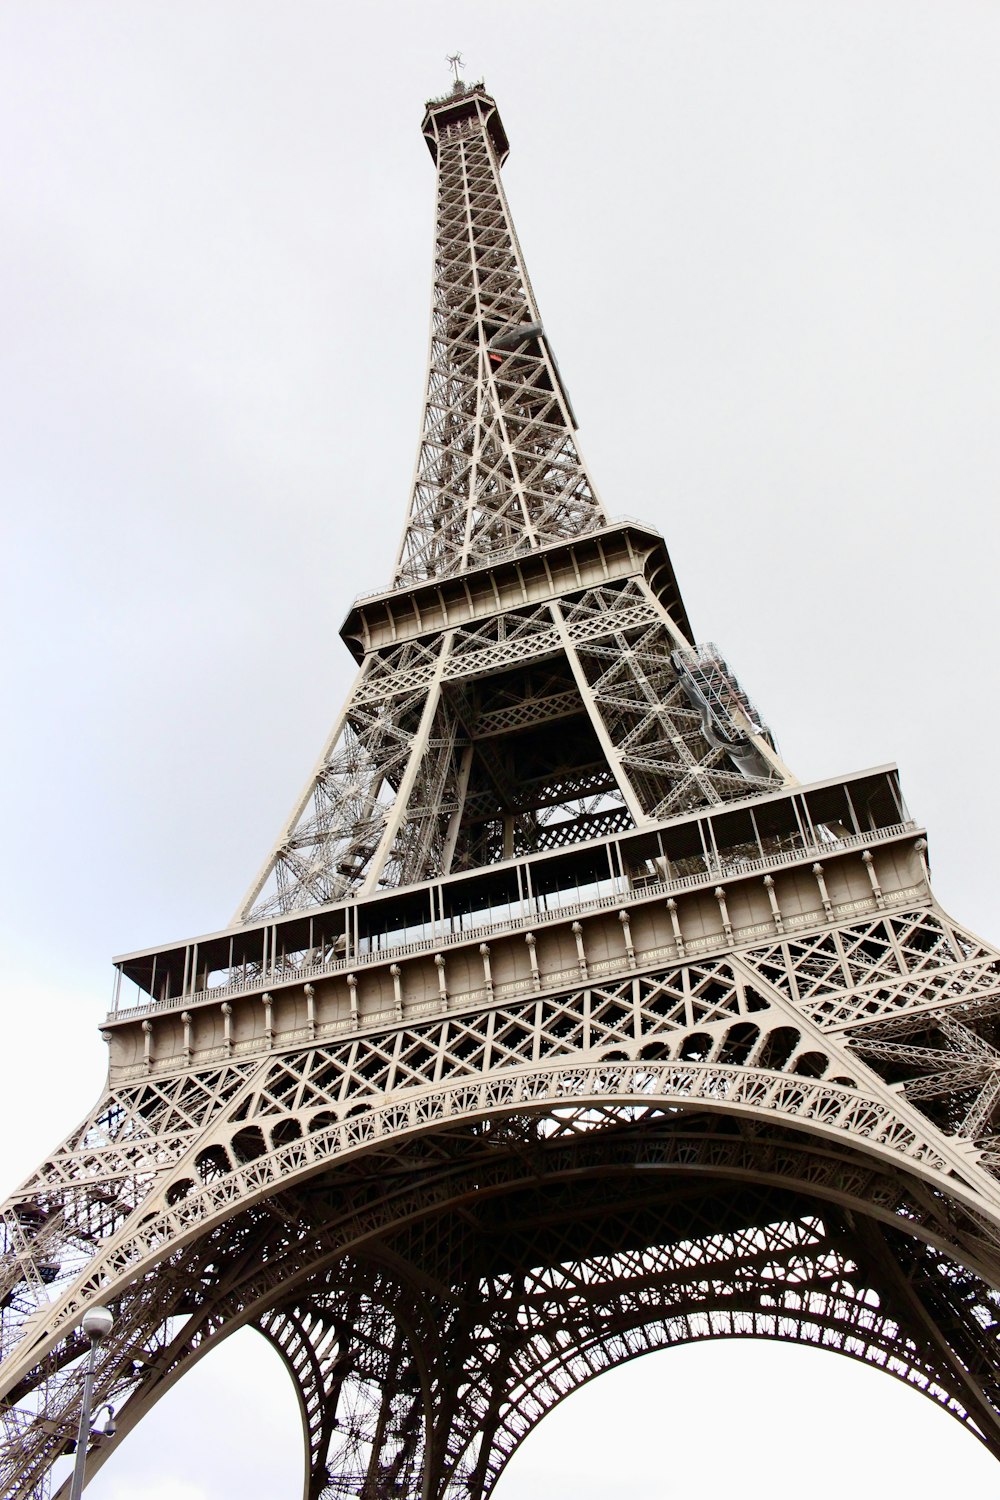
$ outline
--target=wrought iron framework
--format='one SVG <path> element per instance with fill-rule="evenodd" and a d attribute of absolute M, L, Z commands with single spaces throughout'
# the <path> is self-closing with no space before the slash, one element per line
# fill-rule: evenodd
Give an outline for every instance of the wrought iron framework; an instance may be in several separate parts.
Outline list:
<path fill-rule="evenodd" d="M 484 1500 L 521 1440 L 556 1402 L 602 1371 L 646 1352 L 701 1338 L 772 1337 L 830 1348 L 884 1369 L 937 1401 L 1000 1458 L 1000 953 L 946 916 L 931 892 L 923 831 L 909 819 L 892 766 L 802 788 L 715 646 L 694 644 L 668 554 L 656 532 L 605 515 L 577 448 L 574 417 L 535 303 L 500 182 L 507 135 L 485 89 L 460 83 L 423 120 L 439 183 L 426 415 L 410 509 L 390 590 L 355 602 L 342 631 L 360 672 L 317 768 L 230 929 L 117 961 L 140 995 L 108 1015 L 109 1084 L 92 1113 L 2 1207 L 2 1493 L 40 1497 L 78 1422 L 86 1308 L 109 1303 L 116 1323 L 97 1360 L 95 1397 L 119 1409 L 119 1442 L 173 1383 L 235 1328 L 253 1324 L 280 1352 L 301 1398 L 307 1496 Z M 100 1438 L 87 1455 L 92 1474 L 110 1451 Z"/>

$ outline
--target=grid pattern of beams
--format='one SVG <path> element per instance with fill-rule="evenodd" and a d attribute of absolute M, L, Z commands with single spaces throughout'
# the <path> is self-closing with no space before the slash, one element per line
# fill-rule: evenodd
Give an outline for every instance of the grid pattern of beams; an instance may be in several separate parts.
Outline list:
<path fill-rule="evenodd" d="M 463 110 L 430 114 L 437 156 L 437 198 L 432 325 L 425 414 L 414 489 L 394 579 L 397 586 L 453 574 L 493 558 L 598 528 L 606 519 L 575 442 L 572 418 L 543 329 L 502 187 L 496 143 L 488 125 L 496 106 L 482 90 L 473 90 Z"/>
<path fill-rule="evenodd" d="M 758 715 L 714 647 L 690 648 L 675 586 L 664 592 L 634 527 L 609 527 L 575 443 L 573 418 L 533 296 L 498 175 L 507 139 L 486 91 L 459 85 L 424 120 L 438 174 L 433 316 L 425 417 L 413 494 L 391 591 L 348 629 L 362 668 L 316 769 L 239 913 L 243 923 L 346 900 L 628 830 L 649 846 L 648 881 L 670 862 L 650 830 L 676 834 L 690 811 L 751 802 L 718 818 L 747 825 L 726 852 L 731 871 L 760 856 L 758 898 L 701 888 L 710 853 L 687 840 L 675 863 L 688 939 L 672 895 L 656 920 L 642 906 L 600 913 L 566 925 L 570 968 L 539 964 L 535 934 L 512 920 L 494 946 L 517 937 L 525 972 L 494 988 L 488 943 L 475 939 L 483 989 L 451 1005 L 443 956 L 421 938 L 405 961 L 439 969 L 432 1007 L 404 1011 L 401 965 L 391 963 L 392 1011 L 359 1011 L 357 974 L 345 975 L 351 1030 L 318 1029 L 312 950 L 279 1004 L 304 1004 L 305 1028 L 275 1035 L 271 993 L 253 990 L 268 1018 L 234 1050 L 231 1022 L 248 1020 L 250 992 L 217 1005 L 223 1045 L 194 1054 L 191 1014 L 182 1012 L 177 1050 L 153 1061 L 150 1018 L 123 1021 L 140 1045 L 92 1113 L 0 1211 L 0 1490 L 14 1500 L 41 1500 L 81 1411 L 85 1309 L 106 1301 L 115 1317 L 96 1364 L 96 1400 L 117 1406 L 123 1436 L 194 1363 L 240 1325 L 254 1324 L 281 1354 L 301 1398 L 306 1500 L 486 1500 L 513 1451 L 546 1412 L 585 1381 L 628 1358 L 697 1338 L 774 1337 L 830 1348 L 888 1371 L 934 1399 L 1000 1457 L 1000 954 L 953 925 L 932 899 L 922 849 L 881 848 L 896 883 L 887 901 L 870 850 L 858 853 L 840 817 L 807 831 L 824 858 L 803 869 L 807 830 L 769 822 L 760 798 L 791 782 Z M 182 995 L 198 994 L 197 944 L 184 950 Z M 831 864 L 830 847 L 857 856 L 859 887 Z M 257 980 L 275 963 L 263 926 Z M 923 867 L 923 886 L 904 878 L 909 858 Z M 87 1453 L 90 1474 L 108 1454 L 99 1443 Z M 350 939 L 325 933 L 325 955 Z"/>

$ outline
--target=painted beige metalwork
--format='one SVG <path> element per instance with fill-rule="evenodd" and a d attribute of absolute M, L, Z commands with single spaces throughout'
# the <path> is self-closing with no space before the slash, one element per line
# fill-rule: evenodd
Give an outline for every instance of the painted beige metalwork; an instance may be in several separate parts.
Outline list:
<path fill-rule="evenodd" d="M 93 1112 L 4 1205 L 0 1284 L 4 1495 L 41 1496 L 78 1420 L 88 1306 L 108 1304 L 116 1322 L 98 1352 L 94 1399 L 117 1407 L 119 1442 L 173 1383 L 237 1327 L 254 1324 L 279 1352 L 299 1392 L 305 1437 L 305 1500 L 337 1496 L 482 1500 L 533 1425 L 577 1386 L 624 1360 L 693 1339 L 770 1336 L 835 1350 L 883 1369 L 934 1399 L 1000 1457 L 1000 953 L 944 914 L 931 892 L 925 834 L 907 815 L 892 766 L 802 787 L 782 763 L 763 721 L 714 645 L 695 646 L 665 545 L 652 530 L 606 517 L 576 446 L 575 420 L 534 300 L 499 178 L 508 143 L 492 98 L 460 82 L 424 116 L 439 187 L 425 431 L 392 589 L 355 602 L 342 631 L 360 672 L 315 772 L 230 929 L 118 960 L 119 978 L 138 992 L 108 1015 L 109 1084 Z M 91 1475 L 110 1451 L 98 1436 L 87 1458 Z"/>

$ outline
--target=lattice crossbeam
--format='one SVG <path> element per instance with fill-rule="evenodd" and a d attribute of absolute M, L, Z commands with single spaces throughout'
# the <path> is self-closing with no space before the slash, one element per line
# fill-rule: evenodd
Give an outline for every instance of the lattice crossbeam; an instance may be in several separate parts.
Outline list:
<path fill-rule="evenodd" d="M 356 603 L 342 632 L 360 667 L 339 721 L 238 917 L 221 992 L 214 965 L 228 934 L 173 951 L 184 977 L 136 1015 L 109 1018 L 113 1082 L 86 1120 L 0 1209 L 0 1492 L 14 1500 L 41 1500 L 81 1413 L 85 1309 L 108 1302 L 116 1321 L 96 1360 L 95 1401 L 115 1404 L 124 1436 L 195 1362 L 237 1328 L 252 1323 L 276 1346 L 300 1394 L 308 1500 L 486 1500 L 513 1451 L 551 1407 L 583 1382 L 628 1358 L 697 1338 L 772 1337 L 827 1347 L 892 1373 L 943 1406 L 1000 1457 L 1000 953 L 951 922 L 932 898 L 922 838 L 902 847 L 907 822 L 892 774 L 871 772 L 865 838 L 846 785 L 796 789 L 760 717 L 715 647 L 693 647 L 665 546 L 638 523 L 609 523 L 575 441 L 575 420 L 533 295 L 500 180 L 507 136 L 486 90 L 459 84 L 428 108 L 424 130 L 438 169 L 433 298 L 424 418 L 413 491 L 390 591 Z M 108 1455 L 105 1442 L 87 1453 L 90 1474 Z"/>

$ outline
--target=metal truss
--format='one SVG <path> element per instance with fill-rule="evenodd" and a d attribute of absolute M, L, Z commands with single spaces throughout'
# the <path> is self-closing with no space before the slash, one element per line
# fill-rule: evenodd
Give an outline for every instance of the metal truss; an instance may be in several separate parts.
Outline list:
<path fill-rule="evenodd" d="M 715 733 L 702 705 L 691 703 L 684 670 L 673 661 L 679 633 L 645 578 L 633 577 L 523 609 L 493 613 L 484 622 L 369 655 L 314 776 L 238 915 L 246 921 L 329 903 L 346 894 L 396 887 L 543 849 L 575 843 L 678 814 L 770 792 L 787 778 L 771 746 L 761 735 L 736 747 Z"/>
<path fill-rule="evenodd" d="M 940 1404 L 1000 1458 L 1000 955 L 940 910 L 892 768 L 801 789 L 715 646 L 694 646 L 663 541 L 636 523 L 608 523 L 575 445 L 573 416 L 534 301 L 499 180 L 507 136 L 484 88 L 460 85 L 424 119 L 439 181 L 427 405 L 413 495 L 391 591 L 356 602 L 342 631 L 360 670 L 318 765 L 230 931 L 172 950 L 132 957 L 145 992 L 139 1009 L 109 1015 L 110 1082 L 95 1109 L 0 1210 L 0 1493 L 41 1500 L 80 1417 L 86 1308 L 107 1303 L 116 1320 L 96 1359 L 96 1399 L 117 1407 L 119 1442 L 187 1370 L 237 1328 L 254 1325 L 278 1350 L 300 1396 L 306 1500 L 486 1500 L 510 1456 L 547 1411 L 587 1380 L 641 1353 L 703 1338 L 772 1337 L 831 1349 L 888 1371 Z M 91 1475 L 110 1451 L 102 1438 L 87 1453 Z"/>
<path fill-rule="evenodd" d="M 421 629 L 399 642 L 395 620 L 410 589 L 423 582 L 468 575 L 607 528 L 608 522 L 575 444 L 573 419 L 527 277 L 498 172 L 507 147 L 493 102 L 478 86 L 429 110 L 426 132 L 437 164 L 438 196 L 432 324 L 425 418 L 413 494 L 387 609 L 393 623 L 386 643 L 365 649 L 362 670 L 319 763 L 237 916 L 244 921 L 329 903 L 349 894 L 413 883 L 440 871 L 471 869 L 529 850 L 582 841 L 695 807 L 740 799 L 788 778 L 759 723 L 733 725 L 728 704 L 749 704 L 720 659 L 713 677 L 635 560 L 634 575 L 576 591 L 554 587 L 536 603 L 503 607 L 492 572 L 481 572 L 475 590 L 493 589 L 497 607 L 443 632 Z M 539 667 L 554 662 L 555 680 L 539 693 Z M 489 673 L 489 684 L 470 695 L 468 688 Z M 489 720 L 503 705 L 507 718 Z"/>
<path fill-rule="evenodd" d="M 309 1500 L 413 1493 L 420 1488 L 425 1445 L 426 1365 L 417 1337 L 411 1290 L 377 1266 L 339 1263 L 334 1277 L 322 1276 L 304 1286 L 294 1300 L 266 1312 L 257 1325 L 283 1357 L 300 1396 L 306 1439 L 306 1483 Z"/>
<path fill-rule="evenodd" d="M 425 414 L 409 516 L 396 563 L 395 585 L 437 578 L 603 525 L 606 518 L 573 437 L 575 424 L 535 302 L 500 178 L 500 163 L 507 150 L 494 129 L 495 105 L 480 87 L 465 94 L 463 107 L 429 114 L 428 136 L 437 164 L 437 197 L 432 319 Z"/>
<path fill-rule="evenodd" d="M 837 1350 L 894 1373 L 937 1401 L 995 1450 L 1000 1449 L 998 1360 L 990 1329 L 998 1302 L 981 1268 L 997 1265 L 997 1252 L 943 1192 L 874 1165 L 850 1146 L 833 1152 L 794 1129 L 647 1103 L 626 1112 L 608 1102 L 496 1117 L 407 1140 L 397 1137 L 340 1173 L 292 1181 L 173 1250 L 115 1297 L 116 1335 L 97 1368 L 100 1398 L 116 1401 L 124 1434 L 186 1370 L 236 1327 L 255 1322 L 280 1349 L 299 1389 L 306 1443 L 306 1496 L 417 1494 L 485 1496 L 518 1443 L 553 1404 L 599 1371 L 649 1350 L 697 1338 L 774 1336 Z M 26 1374 L 19 1395 L 59 1388 L 64 1400 L 21 1429 L 4 1492 L 27 1495 L 69 1426 L 78 1345 Z M 91 1455 L 95 1469 L 108 1454 L 104 1446 Z"/>
<path fill-rule="evenodd" d="M 737 1228 L 772 1269 L 753 1285 L 730 1264 L 704 1302 L 655 1300 L 622 1326 L 623 1271 L 608 1272 L 608 1318 L 570 1328 L 552 1365 L 552 1329 L 541 1319 L 537 1344 L 511 1346 L 503 1380 L 491 1355 L 483 1416 L 465 1384 L 433 1461 L 440 1493 L 486 1494 L 516 1443 L 552 1402 L 608 1364 L 683 1338 L 746 1334 L 801 1338 L 878 1363 L 932 1395 L 993 1445 L 994 1373 L 990 1327 L 1000 1260 L 1000 1206 L 986 1103 L 970 1114 L 970 1089 L 994 1099 L 984 1060 L 995 1013 L 1000 958 L 933 909 L 877 916 L 777 945 L 788 961 L 779 973 L 772 944 L 653 971 L 637 970 L 566 991 L 390 1028 L 116 1089 L 6 1208 L 11 1281 L 4 1318 L 14 1343 L 7 1360 L 10 1493 L 29 1496 L 71 1431 L 79 1391 L 79 1314 L 91 1300 L 110 1300 L 119 1315 L 100 1390 L 137 1419 L 188 1359 L 249 1318 L 252 1309 L 304 1380 L 304 1348 L 324 1339 L 332 1363 L 317 1394 L 302 1394 L 312 1463 L 309 1494 L 365 1494 L 360 1467 L 387 1463 L 410 1494 L 432 1459 L 419 1443 L 414 1379 L 397 1362 L 455 1319 L 436 1303 L 419 1338 L 404 1339 L 396 1294 L 382 1313 L 365 1313 L 370 1363 L 349 1361 L 353 1383 L 343 1396 L 330 1303 L 286 1304 L 290 1279 L 375 1237 L 382 1246 L 396 1215 L 436 1240 L 455 1184 L 454 1149 L 479 1153 L 472 1198 L 488 1193 L 488 1168 L 506 1174 L 545 1152 L 557 1178 L 572 1155 L 616 1151 L 621 1131 L 671 1130 L 666 1176 L 721 1176 L 729 1203 L 739 1181 L 787 1174 L 798 1197 L 724 1229 L 729 1255 Z M 876 1303 L 843 1261 L 815 1252 L 832 1280 L 810 1270 L 805 1296 L 767 1235 L 827 1234 L 832 1204 L 890 1227 Z M 894 987 L 909 995 L 908 1021 L 939 1041 L 932 1067 L 929 1046 L 885 1041 L 886 1021 L 857 1022 Z M 193 1330 L 177 1320 L 205 1299 L 205 1276 L 224 1302 L 237 1289 L 216 1259 L 221 1245 L 240 1247 L 239 1296 Z M 904 1317 L 884 1279 L 905 1256 L 922 1257 L 928 1296 Z M 563 1207 L 567 1237 L 603 1223 L 608 1253 L 629 1250 L 605 1204 L 598 1215 L 570 1192 Z M 485 1238 L 513 1258 L 523 1212 L 511 1198 L 503 1231 L 494 1223 Z M 940 1303 L 942 1271 L 925 1260 L 933 1252 L 979 1311 Z M 647 1267 L 674 1244 L 675 1221 L 650 1230 L 642 1246 Z M 933 1090 L 900 1088 L 880 1075 L 887 1063 L 936 1080 Z M 490 1342 L 482 1317 L 463 1333 L 463 1371 Z M 301 1194 L 323 1198 L 319 1241 L 307 1231 Z M 453 1347 L 438 1371 L 424 1370 L 421 1401 L 458 1358 Z M 341 1300 L 372 1292 L 350 1275 L 338 1287 Z M 693 1147 L 680 1138 L 682 1121 L 702 1122 Z M 329 1425 L 342 1399 L 353 1414 L 342 1430 Z M 386 1391 L 414 1398 L 389 1418 Z M 781 1165 L 773 1142 L 795 1140 Z M 493 1310 L 504 1327 L 529 1325 Z M 174 1364 L 162 1350 L 190 1351 Z"/>

